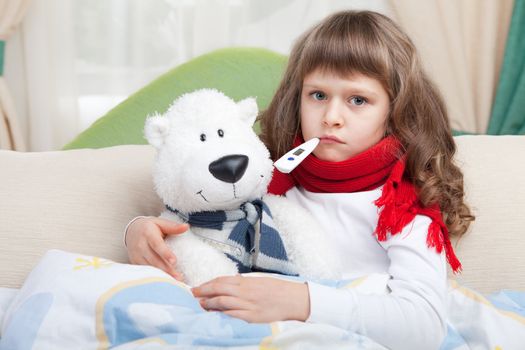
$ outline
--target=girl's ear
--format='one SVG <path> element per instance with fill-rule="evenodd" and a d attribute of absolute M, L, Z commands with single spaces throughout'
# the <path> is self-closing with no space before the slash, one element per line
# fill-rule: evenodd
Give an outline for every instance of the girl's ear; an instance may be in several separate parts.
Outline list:
<path fill-rule="evenodd" d="M 149 143 L 157 149 L 161 148 L 169 132 L 170 127 L 170 123 L 168 118 L 160 115 L 156 114 L 148 117 L 145 124 L 144 133 L 145 137 Z"/>
<path fill-rule="evenodd" d="M 255 98 L 251 97 L 238 101 L 237 105 L 239 106 L 240 110 L 240 115 L 242 120 L 249 124 L 249 126 L 253 126 L 254 123 L 258 113 L 258 109 L 257 104 Z"/>

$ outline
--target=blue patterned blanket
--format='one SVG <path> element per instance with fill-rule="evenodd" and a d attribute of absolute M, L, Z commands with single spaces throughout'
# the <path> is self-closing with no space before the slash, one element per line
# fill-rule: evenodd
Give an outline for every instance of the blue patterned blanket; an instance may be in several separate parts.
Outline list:
<path fill-rule="evenodd" d="M 28 350 L 33 349 L 213 349 L 217 348 L 256 349 L 385 349 L 380 345 L 364 336 L 326 325 L 290 321 L 265 324 L 252 324 L 215 312 L 205 312 L 190 293 L 189 287 L 171 278 L 159 270 L 151 267 L 121 264 L 95 257 L 54 250 L 47 253 L 33 270 L 7 310 L 1 330 L 0 349 Z M 449 330 L 441 349 L 518 349 L 525 344 L 525 292 L 505 291 L 486 297 L 451 281 L 449 288 Z M 372 276 L 352 281 L 328 281 L 322 282 L 336 288 L 381 289 L 384 279 Z"/>

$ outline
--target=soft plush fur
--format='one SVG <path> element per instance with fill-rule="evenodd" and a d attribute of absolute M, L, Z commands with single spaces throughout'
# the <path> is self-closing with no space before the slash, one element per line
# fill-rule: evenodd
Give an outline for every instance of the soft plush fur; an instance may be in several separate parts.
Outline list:
<path fill-rule="evenodd" d="M 272 212 L 273 219 L 279 231 L 289 259 L 293 263 L 300 275 L 315 278 L 335 278 L 339 276 L 330 249 L 324 239 L 322 230 L 309 213 L 283 197 L 266 195 L 267 187 L 272 175 L 273 165 L 268 151 L 252 129 L 258 110 L 254 98 L 248 98 L 237 103 L 217 90 L 203 89 L 179 97 L 164 115 L 155 115 L 148 118 L 145 127 L 145 137 L 157 150 L 153 174 L 156 191 L 166 205 L 183 213 L 238 209 L 243 203 L 263 197 Z M 225 233 L 216 230 L 191 227 L 187 233 L 167 239 L 178 259 L 177 268 L 183 273 L 188 284 L 194 286 L 219 276 L 238 274 L 237 265 L 218 249 L 226 238 Z M 240 178 L 233 182 L 227 182 L 219 179 L 210 172 L 210 163 L 230 155 L 240 155 L 248 157 L 248 165 Z M 161 216 L 178 222 L 182 221 L 180 217 L 167 210 Z"/>

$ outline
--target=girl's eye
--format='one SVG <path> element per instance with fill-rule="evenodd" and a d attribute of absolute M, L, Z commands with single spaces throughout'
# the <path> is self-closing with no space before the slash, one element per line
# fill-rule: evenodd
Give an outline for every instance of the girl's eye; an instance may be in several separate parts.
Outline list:
<path fill-rule="evenodd" d="M 359 96 L 355 96 L 350 99 L 350 101 L 351 103 L 357 106 L 360 106 L 366 103 L 367 102 L 365 98 Z"/>
<path fill-rule="evenodd" d="M 217 134 L 218 132 L 219 137 L 224 137 L 224 131 L 222 129 L 218 129 Z"/>
<path fill-rule="evenodd" d="M 326 98 L 326 96 L 323 92 L 317 91 L 310 94 L 315 100 L 325 100 Z"/>
<path fill-rule="evenodd" d="M 201 134 L 200 136 L 200 140 L 203 142 L 206 141 L 206 134 Z"/>

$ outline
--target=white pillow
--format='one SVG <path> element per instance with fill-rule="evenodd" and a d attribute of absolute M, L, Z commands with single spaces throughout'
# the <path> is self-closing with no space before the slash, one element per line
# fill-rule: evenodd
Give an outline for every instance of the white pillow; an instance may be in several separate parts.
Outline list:
<path fill-rule="evenodd" d="M 60 249 L 98 256 L 120 262 L 127 262 L 127 255 L 123 242 L 123 230 L 130 219 L 139 215 L 158 215 L 163 205 L 154 192 L 151 176 L 151 168 L 155 150 L 149 146 L 127 145 L 108 148 L 30 153 L 0 151 L 0 287 L 19 288 L 29 272 L 48 249 Z"/>

